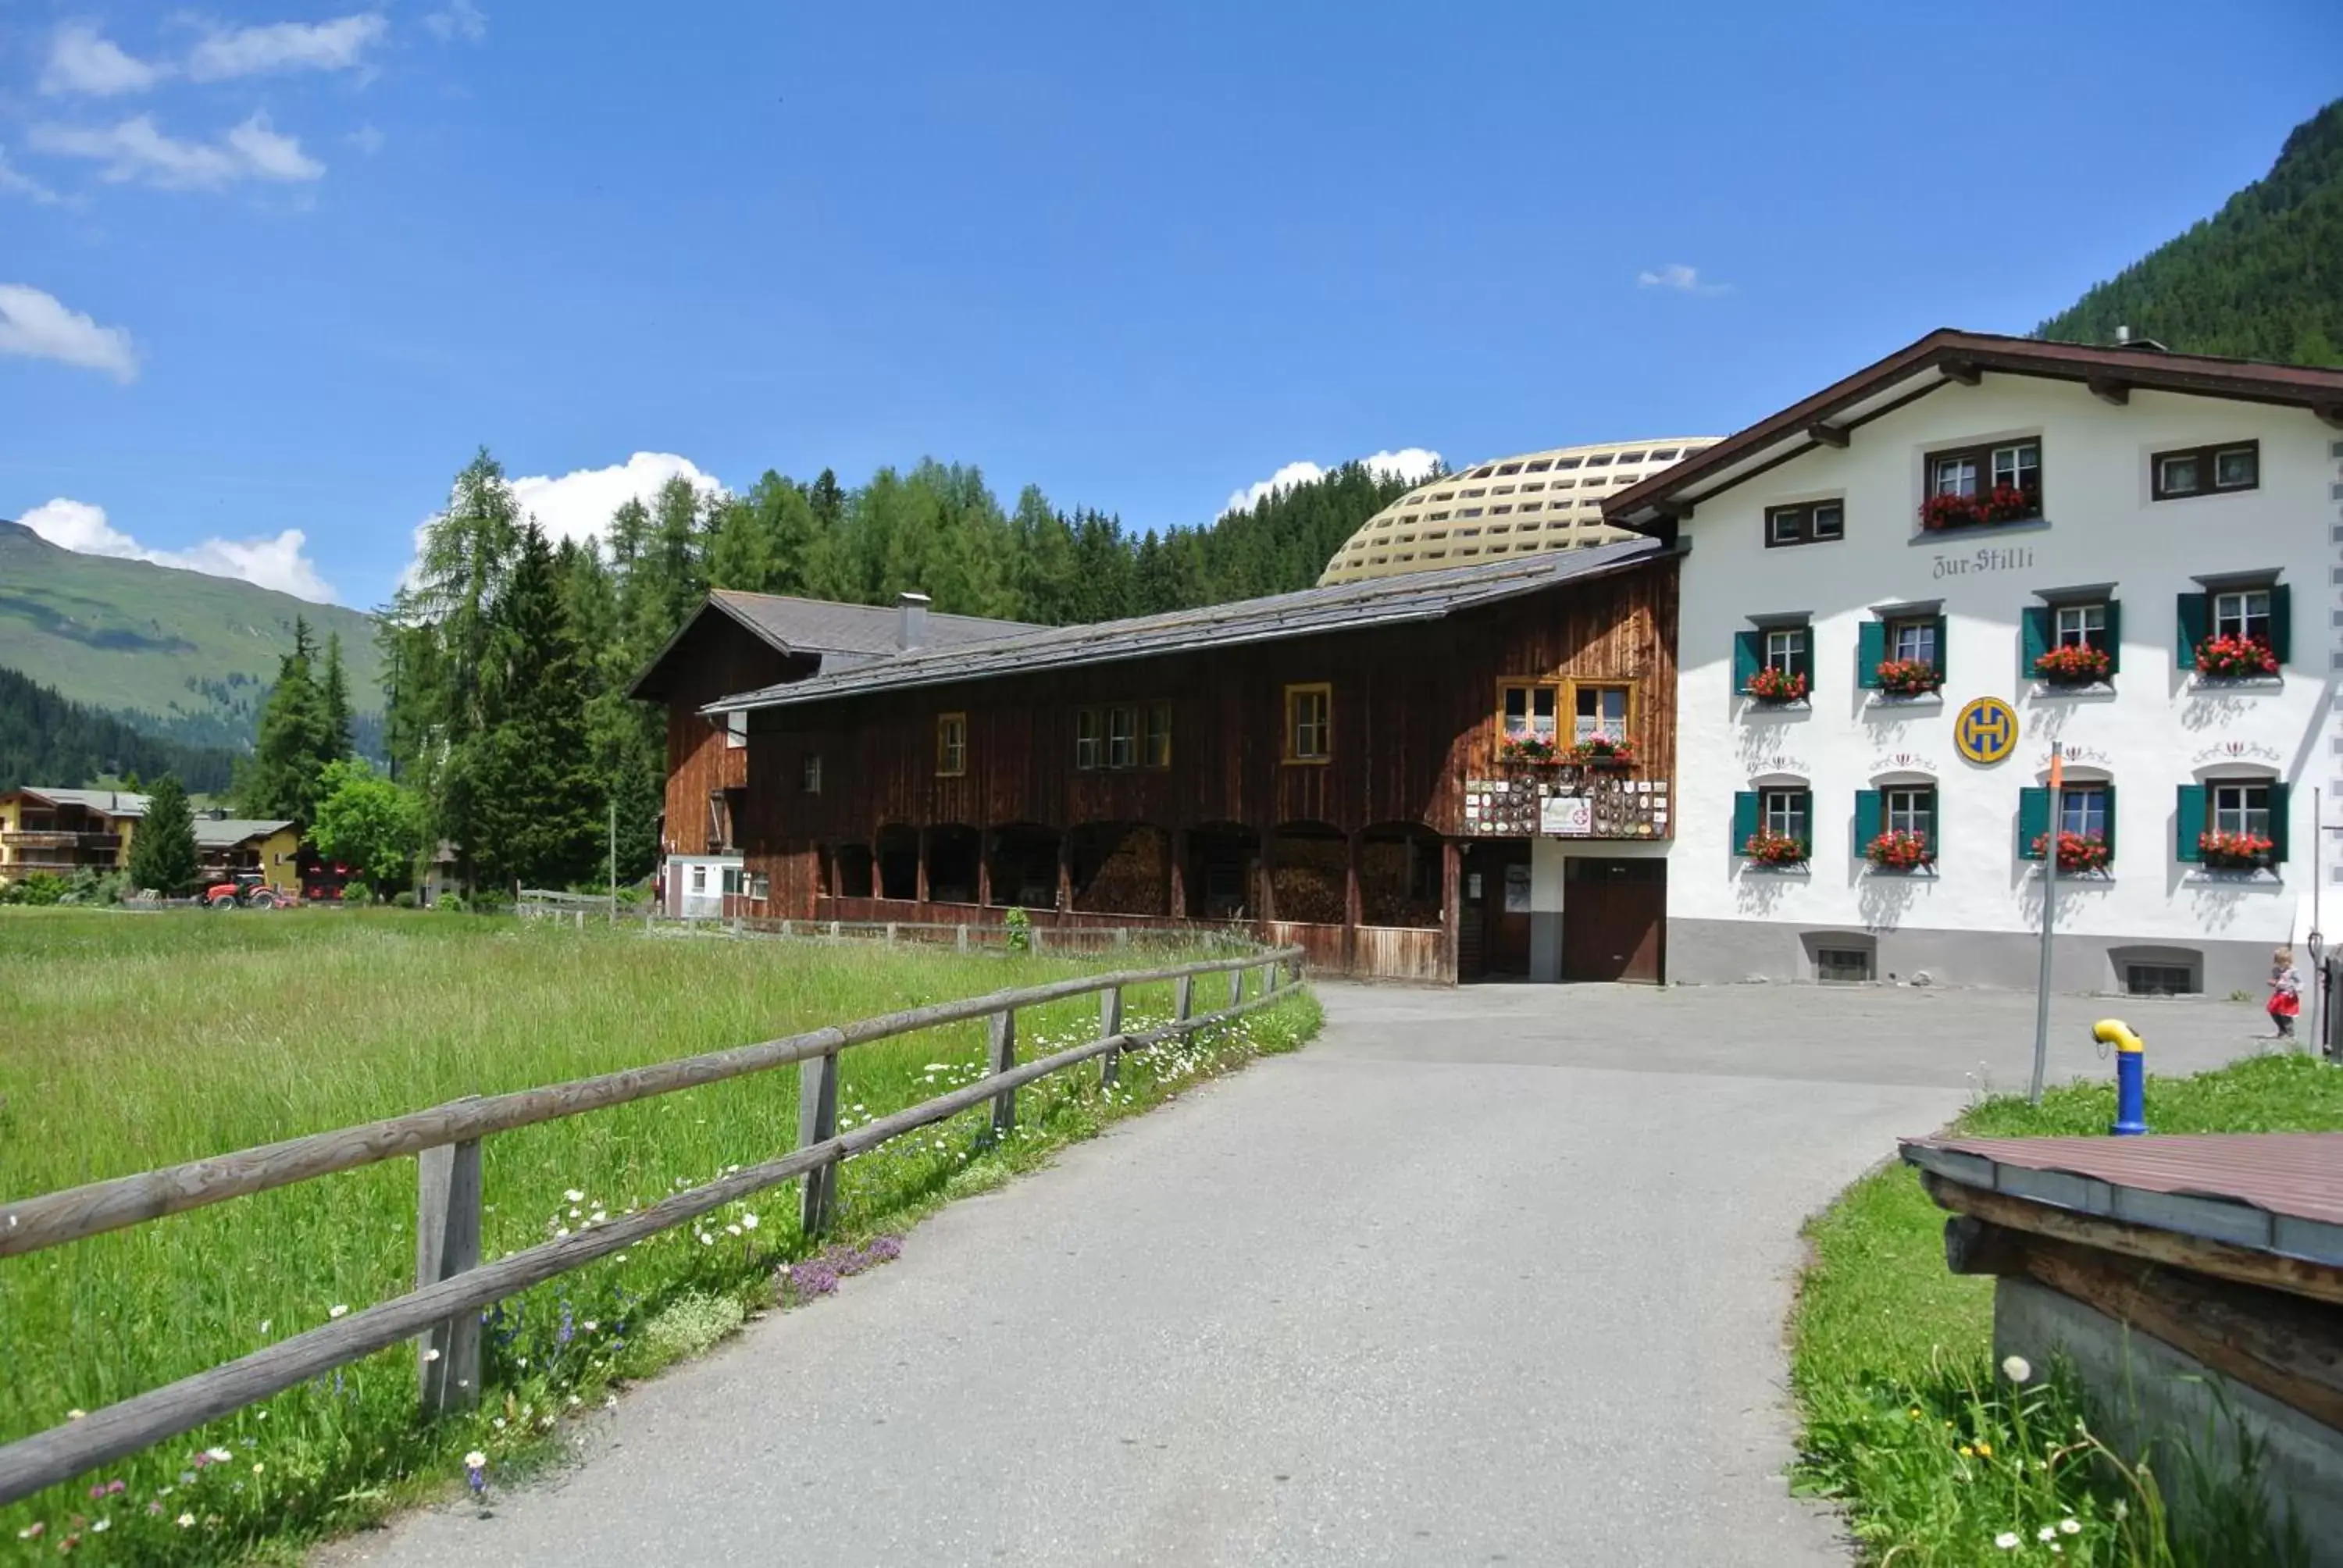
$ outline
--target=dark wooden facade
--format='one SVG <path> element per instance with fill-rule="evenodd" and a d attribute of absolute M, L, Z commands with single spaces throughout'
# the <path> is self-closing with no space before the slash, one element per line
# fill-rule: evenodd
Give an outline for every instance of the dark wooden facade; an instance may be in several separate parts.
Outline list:
<path fill-rule="evenodd" d="M 1309 947 L 1320 969 L 1408 979 L 1455 979 L 1461 849 L 1477 832 L 1466 811 L 1466 781 L 1520 770 L 1499 759 L 1499 687 L 1507 678 L 1562 683 L 1561 734 L 1570 736 L 1571 682 L 1626 687 L 1635 779 L 1673 780 L 1676 563 L 1658 557 L 1619 571 L 1420 621 L 756 709 L 748 729 L 745 809 L 739 817 L 756 913 L 791 919 L 993 920 L 1016 904 L 1070 919 L 1244 920 Z M 1171 713 L 1169 765 L 1092 769 L 1077 767 L 1077 727 L 1081 711 L 1162 706 Z M 709 769 L 709 739 L 680 721 L 671 729 L 670 842 L 682 842 L 678 814 L 727 784 Z M 1286 760 L 1287 688 L 1314 682 L 1332 689 L 1332 755 L 1323 762 Z M 965 770 L 950 774 L 939 754 L 939 719 L 964 716 Z M 694 671 L 694 690 L 742 689 L 773 680 Z"/>
<path fill-rule="evenodd" d="M 667 717 L 667 771 L 662 833 L 663 855 L 708 855 L 739 849 L 745 841 L 740 820 L 749 783 L 749 751 L 743 736 L 728 735 L 726 725 L 701 714 L 701 708 L 723 696 L 812 676 L 820 666 L 818 656 L 781 651 L 727 616 L 702 614 L 639 689 L 640 697 L 663 702 Z"/>

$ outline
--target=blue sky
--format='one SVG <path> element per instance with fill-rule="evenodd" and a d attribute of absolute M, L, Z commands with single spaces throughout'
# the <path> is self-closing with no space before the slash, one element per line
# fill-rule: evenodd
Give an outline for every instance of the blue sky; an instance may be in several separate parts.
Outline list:
<path fill-rule="evenodd" d="M 1939 324 L 2023 332 L 2265 172 L 2289 128 L 2343 90 L 2343 8 L 2328 0 L 1902 6 L 1278 5 L 618 5 L 616 0 L 146 4 L 0 0 L 0 509 L 78 547 L 162 556 L 364 606 L 387 595 L 453 472 L 486 443 L 560 529 L 588 529 L 631 487 L 685 470 L 732 486 L 832 466 L 848 484 L 924 455 L 979 464 L 1005 501 L 1026 481 L 1142 528 L 1197 522 L 1285 465 L 1425 447 L 1457 464 L 1562 441 L 1728 431 Z"/>

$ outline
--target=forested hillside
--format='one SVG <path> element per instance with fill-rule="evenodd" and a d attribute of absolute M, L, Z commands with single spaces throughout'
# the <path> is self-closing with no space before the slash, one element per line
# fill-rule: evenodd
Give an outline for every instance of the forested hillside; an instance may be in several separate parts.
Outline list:
<path fill-rule="evenodd" d="M 2106 343 L 2121 325 L 2178 351 L 2317 365 L 2343 365 L 2343 99 L 2294 130 L 2268 176 L 2238 192 L 2218 212 L 2084 296 L 2074 307 L 2041 325 L 2036 335 L 2054 340 Z"/>
<path fill-rule="evenodd" d="M 218 792 L 228 789 L 232 757 L 225 750 L 188 746 L 149 736 L 114 718 L 70 701 L 55 690 L 11 669 L 0 668 L 0 790 L 28 784 L 73 789 L 93 785 L 102 779 L 122 779 L 133 775 L 149 780 L 173 771 L 192 792 Z"/>

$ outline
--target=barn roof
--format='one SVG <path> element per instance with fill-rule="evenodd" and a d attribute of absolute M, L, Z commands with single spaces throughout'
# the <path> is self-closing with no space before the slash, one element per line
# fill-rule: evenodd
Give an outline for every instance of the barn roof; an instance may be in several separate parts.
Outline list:
<path fill-rule="evenodd" d="M 67 789 L 27 785 L 13 791 L 0 791 L 32 798 L 45 804 L 76 806 L 114 818 L 142 818 L 147 809 L 148 799 L 145 794 L 110 789 Z"/>
<path fill-rule="evenodd" d="M 195 840 L 200 849 L 235 848 L 255 838 L 266 837 L 294 826 L 290 819 L 256 819 L 212 817 L 199 813 L 195 817 L 193 824 Z"/>
<path fill-rule="evenodd" d="M 1624 569 L 1662 551 L 1657 540 L 1640 538 L 1591 548 L 1547 551 L 1528 557 L 1309 589 L 1204 608 L 1092 624 L 1042 629 L 954 648 L 923 649 L 864 666 L 724 698 L 701 710 L 709 714 L 788 706 L 864 694 L 1134 659 L 1157 655 L 1282 640 L 1323 633 L 1440 619 L 1458 611 Z"/>
<path fill-rule="evenodd" d="M 819 656 L 825 669 L 898 654 L 903 617 L 900 606 L 870 606 L 803 598 L 718 589 L 679 628 L 634 682 L 629 693 L 637 698 L 658 699 L 666 685 L 660 677 L 669 657 L 695 628 L 711 616 L 731 620 L 779 652 Z M 1026 623 L 930 611 L 924 617 L 924 648 L 951 647 L 1035 628 Z"/>

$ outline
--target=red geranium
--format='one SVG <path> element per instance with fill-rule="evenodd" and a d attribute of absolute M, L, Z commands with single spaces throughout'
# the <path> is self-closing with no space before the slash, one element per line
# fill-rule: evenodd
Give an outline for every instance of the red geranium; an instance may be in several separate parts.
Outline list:
<path fill-rule="evenodd" d="M 2273 839 L 2246 832 L 2227 832 L 2216 830 L 2201 834 L 2197 844 L 2203 863 L 2223 869 L 2255 869 L 2268 864 L 2276 849 Z"/>
<path fill-rule="evenodd" d="M 2076 833 L 2063 830 L 2056 835 L 2058 870 L 2064 875 L 2104 869 L 2111 861 L 2111 850 L 2102 835 Z M 2036 836 L 2032 846 L 2033 856 L 2038 859 L 2045 857 L 2050 834 Z"/>
<path fill-rule="evenodd" d="M 2280 663 L 2274 649 L 2264 640 L 2239 636 L 2218 636 L 2207 640 L 2197 648 L 2196 668 L 2200 675 L 2220 678 L 2237 678 L 2278 674 Z"/>
<path fill-rule="evenodd" d="M 1744 843 L 1743 852 L 1747 858 L 1764 864 L 1781 865 L 1804 863 L 1809 857 L 1808 844 L 1805 839 L 1761 828 Z"/>
<path fill-rule="evenodd" d="M 1573 759 L 1582 764 L 1599 766 L 1626 766 L 1635 760 L 1634 743 L 1627 739 L 1597 732 L 1578 741 L 1573 749 Z"/>
<path fill-rule="evenodd" d="M 2085 644 L 2066 644 L 2048 650 L 2035 659 L 2034 674 L 2055 684 L 2068 685 L 2085 685 L 2103 680 L 2112 672 L 2113 659 L 2106 650 Z"/>
<path fill-rule="evenodd" d="M 1935 692 L 1941 687 L 1943 678 L 1941 673 L 1933 663 L 1924 660 L 1889 658 L 1875 666 L 1875 675 L 1879 689 L 1896 695 L 1917 696 Z"/>
<path fill-rule="evenodd" d="M 1955 493 L 1943 493 L 1927 497 L 1919 510 L 1924 528 L 1932 531 L 1976 524 L 1986 519 L 1983 507 L 1976 496 Z"/>
<path fill-rule="evenodd" d="M 1501 755 L 1504 760 L 1535 764 L 1554 763 L 1558 758 L 1557 744 L 1551 739 L 1529 735 L 1509 735 L 1502 741 Z"/>
<path fill-rule="evenodd" d="M 1769 666 L 1759 669 L 1751 676 L 1745 688 L 1745 694 L 1761 702 L 1778 704 L 1800 700 L 1807 697 L 1808 682 L 1805 675 Z"/>
<path fill-rule="evenodd" d="M 1916 832 L 1890 829 L 1878 835 L 1865 848 L 1865 858 L 1874 866 L 1895 870 L 1910 870 L 1933 863 L 1934 856 L 1926 837 Z"/>
<path fill-rule="evenodd" d="M 2038 495 L 2035 490 L 2009 485 L 1996 485 L 1978 503 L 1983 521 L 1993 523 L 2003 523 L 2025 520 L 2039 515 Z"/>

